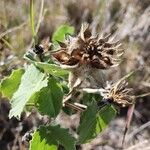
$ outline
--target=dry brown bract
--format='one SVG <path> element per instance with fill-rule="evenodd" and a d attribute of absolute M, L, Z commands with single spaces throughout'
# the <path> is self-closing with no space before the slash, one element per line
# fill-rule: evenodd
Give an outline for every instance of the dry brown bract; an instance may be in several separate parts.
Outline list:
<path fill-rule="evenodd" d="M 131 90 L 131 88 L 127 88 L 128 83 L 124 80 L 122 80 L 118 81 L 116 84 L 110 85 L 108 85 L 102 95 L 104 98 L 105 99 L 109 100 L 109 101 L 113 102 L 122 107 L 124 107 L 134 104 L 134 96 L 131 95 L 132 88 Z"/>
<path fill-rule="evenodd" d="M 112 66 L 117 65 L 120 57 L 123 53 L 124 52 L 120 49 L 119 48 L 121 44 L 117 43 L 119 42 L 113 42 L 115 43 L 110 42 L 110 36 L 103 38 L 98 35 L 96 36 L 92 36 L 91 30 L 87 24 L 83 24 L 81 28 L 81 30 L 78 36 L 76 37 L 69 37 L 66 41 L 65 43 L 59 42 L 59 45 L 62 47 L 57 51 L 53 52 L 52 55 L 61 65 L 64 68 L 74 68 L 82 66 L 87 66 L 88 68 L 90 67 L 98 69 L 106 69 Z"/>

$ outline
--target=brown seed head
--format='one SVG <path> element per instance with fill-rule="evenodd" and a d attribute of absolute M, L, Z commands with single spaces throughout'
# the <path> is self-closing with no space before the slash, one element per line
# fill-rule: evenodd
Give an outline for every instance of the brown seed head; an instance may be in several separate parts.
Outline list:
<path fill-rule="evenodd" d="M 125 107 L 133 104 L 134 102 L 134 98 L 131 94 L 132 89 L 131 88 L 127 88 L 128 83 L 124 80 L 120 80 L 122 81 L 118 81 L 116 84 L 110 85 L 110 84 L 105 88 L 105 92 L 103 92 L 102 96 L 106 99 L 111 101 L 122 107 Z"/>
<path fill-rule="evenodd" d="M 87 24 L 83 24 L 81 28 L 81 30 L 77 37 L 70 37 L 70 36 L 67 38 L 65 43 L 59 42 L 59 44 L 61 48 L 57 51 L 53 52 L 52 55 L 61 65 L 69 66 L 71 67 L 76 66 L 78 67 L 82 65 L 98 69 L 106 69 L 117 64 L 121 55 L 123 54 L 123 51 L 119 49 L 120 45 L 118 42 L 113 42 L 115 43 L 110 42 L 110 36 L 109 36 L 102 38 L 98 35 L 99 36 L 92 36 L 91 30 Z"/>

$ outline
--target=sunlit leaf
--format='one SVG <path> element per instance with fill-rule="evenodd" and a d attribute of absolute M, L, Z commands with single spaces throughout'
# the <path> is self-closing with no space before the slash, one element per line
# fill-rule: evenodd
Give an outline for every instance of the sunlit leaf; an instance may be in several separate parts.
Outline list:
<path fill-rule="evenodd" d="M 39 130 L 34 133 L 33 136 L 31 143 L 30 141 L 30 146 L 29 150 L 57 150 L 57 145 L 50 144 L 46 143 L 48 142 L 45 140 L 50 138 L 46 137 L 46 133 L 45 132 L 42 134 L 45 134 L 45 138 L 43 138 L 40 136 L 40 132 L 42 132 L 42 128 L 39 132 Z"/>
<path fill-rule="evenodd" d="M 18 70 L 13 70 L 10 76 L 3 79 L 0 84 L 0 93 L 1 91 L 3 96 L 8 98 L 11 99 L 13 95 L 16 91 L 18 88 L 21 81 L 21 78 L 24 73 L 24 70 L 22 69 L 16 69 Z"/>
<path fill-rule="evenodd" d="M 96 131 L 94 132 L 97 134 L 104 130 L 108 125 L 113 118 L 114 120 L 115 114 L 116 116 L 116 111 L 113 106 L 109 105 L 108 105 L 104 107 L 98 112 L 97 117 Z"/>
<path fill-rule="evenodd" d="M 78 130 L 79 138 L 78 143 L 80 144 L 88 142 L 88 141 L 97 136 L 100 132 L 104 130 L 109 123 L 115 116 L 116 112 L 114 108 L 111 106 L 110 105 L 106 106 L 100 110 L 98 108 L 96 103 L 94 102 L 89 106 L 88 106 L 87 110 L 82 114 L 79 127 Z"/>
<path fill-rule="evenodd" d="M 66 25 L 63 25 L 59 27 L 54 33 L 52 37 L 52 40 L 55 44 L 57 41 L 63 42 L 65 38 L 65 34 L 68 34 L 73 35 L 74 33 L 74 27 Z"/>
<path fill-rule="evenodd" d="M 29 100 L 32 96 L 34 94 L 42 89 L 42 88 L 47 86 L 48 79 L 46 77 L 45 79 L 45 74 L 44 74 L 33 65 L 29 65 L 21 79 L 21 84 L 20 84 L 18 89 L 14 94 L 12 98 L 11 107 L 12 107 L 10 111 L 9 116 L 10 118 L 14 116 L 20 118 L 21 112 L 23 111 L 24 107 Z"/>
<path fill-rule="evenodd" d="M 55 150 L 54 148 L 54 144 L 56 146 L 60 144 L 61 145 L 66 149 L 64 150 L 75 150 L 75 140 L 69 133 L 67 129 L 61 128 L 57 125 L 58 126 L 41 126 L 36 132 L 34 136 L 37 136 L 32 138 L 34 139 L 31 142 L 30 150 L 35 150 L 34 148 L 38 149 L 36 147 L 36 145 L 43 145 L 42 143 L 43 141 L 44 145 L 46 145 L 53 146 L 53 149 L 52 150 L 54 149 Z M 35 141 L 37 140 L 38 142 Z M 44 150 L 43 148 L 42 150 Z M 50 148 L 49 150 L 51 150 Z"/>

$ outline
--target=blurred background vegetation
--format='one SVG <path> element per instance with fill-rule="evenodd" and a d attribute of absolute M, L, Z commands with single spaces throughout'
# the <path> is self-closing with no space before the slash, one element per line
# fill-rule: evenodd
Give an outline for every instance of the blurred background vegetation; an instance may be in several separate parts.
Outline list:
<path fill-rule="evenodd" d="M 77 34 L 83 22 L 88 22 L 92 27 L 93 33 L 111 34 L 114 35 L 116 40 L 120 40 L 123 44 L 122 46 L 125 50 L 125 54 L 122 62 L 119 66 L 109 70 L 105 73 L 108 80 L 115 81 L 130 72 L 135 70 L 135 74 L 130 79 L 130 86 L 134 88 L 135 95 L 139 95 L 150 92 L 150 14 L 150 0 L 81 0 L 44 0 L 44 11 L 37 35 L 39 40 L 40 41 L 48 37 L 52 38 L 52 35 L 57 28 L 63 24 L 74 26 L 76 34 Z M 24 53 L 31 47 L 32 36 L 30 20 L 29 18 L 30 14 L 30 2 L 26 0 L 1 0 L 0 3 L 0 79 L 9 74 L 12 69 L 21 67 L 25 64 L 25 60 L 23 58 Z M 21 140 L 21 136 L 29 130 L 33 128 L 38 124 L 42 122 L 40 117 L 35 112 L 27 118 L 27 114 L 23 114 L 21 121 L 14 119 L 8 120 L 8 112 L 10 108 L 9 102 L 2 98 L 1 97 L 0 118 L 0 150 L 12 149 L 15 150 L 19 149 L 23 150 L 28 144 L 22 144 Z M 147 145 L 149 144 L 148 139 L 150 139 L 150 96 L 141 97 L 137 98 L 137 101 L 132 124 L 126 144 L 131 149 L 134 144 L 134 149 L 143 149 L 139 146 L 135 147 L 139 141 L 146 150 Z M 90 143 L 81 146 L 83 150 L 96 149 L 108 150 L 119 149 L 119 140 L 121 140 L 122 135 L 122 131 L 124 127 L 124 118 L 126 110 L 124 108 L 112 123 L 105 133 Z M 37 24 L 41 7 L 41 0 L 34 0 L 35 14 L 35 24 Z M 143 130 L 139 129 L 145 125 Z"/>

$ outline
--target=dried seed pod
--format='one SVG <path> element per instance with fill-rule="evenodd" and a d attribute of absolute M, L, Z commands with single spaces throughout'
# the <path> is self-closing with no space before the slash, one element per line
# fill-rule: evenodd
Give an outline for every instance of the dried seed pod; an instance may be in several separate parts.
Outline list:
<path fill-rule="evenodd" d="M 52 55 L 61 65 L 70 66 L 70 68 L 75 65 L 78 67 L 80 67 L 82 65 L 87 66 L 92 68 L 101 69 L 108 69 L 108 68 L 117 64 L 119 59 L 122 54 L 123 51 L 119 49 L 120 45 L 117 41 L 113 43 L 109 41 L 110 37 L 110 35 L 101 39 L 100 36 L 92 36 L 91 30 L 87 24 L 83 24 L 80 32 L 77 37 L 68 37 L 65 42 L 66 43 L 58 42 L 61 48 L 57 51 L 53 52 Z"/>
<path fill-rule="evenodd" d="M 127 82 L 125 80 L 121 80 L 116 83 L 111 85 L 109 84 L 107 84 L 107 86 L 103 92 L 101 94 L 104 98 L 105 99 L 118 105 L 122 107 L 124 107 L 134 104 L 134 96 L 131 95 L 132 88 L 131 90 L 131 88 L 127 88 Z"/>
<path fill-rule="evenodd" d="M 98 35 L 97 36 L 93 36 L 88 24 L 83 24 L 79 33 L 76 37 L 67 36 L 66 40 L 63 44 L 63 42 L 58 42 L 61 48 L 57 51 L 53 51 L 52 54 L 53 58 L 59 63 L 62 68 L 70 70 L 69 79 L 69 88 L 73 88 L 76 82 L 76 80 L 80 80 L 83 84 L 81 85 L 85 85 L 79 87 L 84 87 L 86 85 L 91 88 L 104 87 L 104 76 L 101 70 L 102 69 L 107 69 L 117 64 L 121 55 L 118 55 L 122 52 L 119 49 L 120 45 L 117 41 L 116 43 L 109 42 L 110 36 L 109 34 L 108 36 L 103 38 Z"/>

